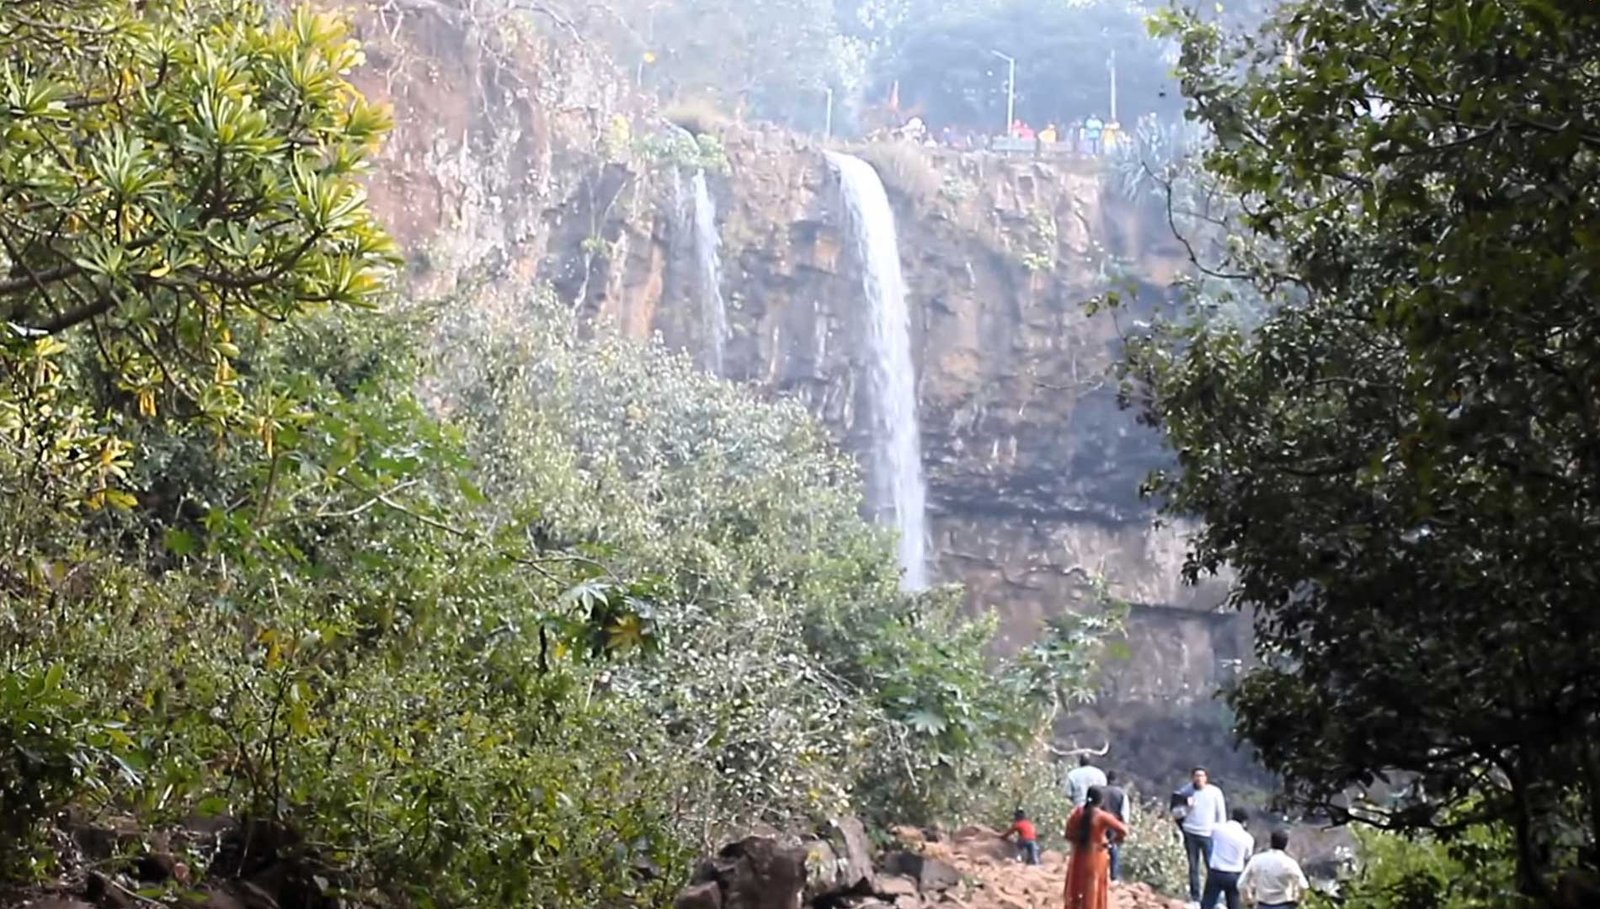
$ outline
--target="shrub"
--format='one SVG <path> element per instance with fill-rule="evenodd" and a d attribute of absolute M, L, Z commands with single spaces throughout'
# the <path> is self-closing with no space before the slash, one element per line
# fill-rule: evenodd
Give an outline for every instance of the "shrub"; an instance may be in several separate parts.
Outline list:
<path fill-rule="evenodd" d="M 714 102 L 701 98 L 691 98 L 675 101 L 662 111 L 662 116 L 669 122 L 696 136 L 719 133 L 724 130 L 731 124 L 731 120 Z"/>
<path fill-rule="evenodd" d="M 1446 839 L 1425 835 L 1409 837 L 1361 826 L 1352 827 L 1357 839 L 1357 870 L 1351 878 L 1340 882 L 1337 902 L 1321 895 L 1307 901 L 1306 906 L 1327 909 L 1335 904 L 1343 909 L 1513 909 L 1526 905 L 1517 894 L 1515 883 L 1515 862 L 1509 829 L 1504 825 L 1472 825 Z"/>
<path fill-rule="evenodd" d="M 729 171 L 730 165 L 725 146 L 719 137 L 708 133 L 694 134 L 685 131 L 673 130 L 659 134 L 647 136 L 638 141 L 637 150 L 641 157 L 650 162 L 665 164 L 685 170 L 701 170 L 711 173 L 725 173 Z"/>
<path fill-rule="evenodd" d="M 1147 884 L 1159 892 L 1171 895 L 1187 893 L 1188 865 L 1180 833 L 1160 802 L 1140 800 L 1136 792 L 1130 790 L 1128 794 L 1130 836 L 1121 851 L 1122 876 L 1125 880 Z"/>

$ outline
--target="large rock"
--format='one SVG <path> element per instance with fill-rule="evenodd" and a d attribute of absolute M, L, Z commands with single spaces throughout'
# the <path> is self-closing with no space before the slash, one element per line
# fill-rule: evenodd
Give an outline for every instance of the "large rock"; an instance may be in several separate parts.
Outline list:
<path fill-rule="evenodd" d="M 722 909 L 720 886 L 714 881 L 709 881 L 689 886 L 680 893 L 674 903 L 674 909 Z"/>
<path fill-rule="evenodd" d="M 907 876 L 895 874 L 879 875 L 874 889 L 877 895 L 891 900 L 906 896 L 914 897 L 919 893 L 920 889 L 916 880 Z"/>
<path fill-rule="evenodd" d="M 962 874 L 955 866 L 944 860 L 917 853 L 901 851 L 890 853 L 885 859 L 884 866 L 885 872 L 904 876 L 916 882 L 919 890 L 923 894 L 938 893 L 951 889 L 961 882 Z"/>
<path fill-rule="evenodd" d="M 806 883 L 803 896 L 807 902 L 813 902 L 822 897 L 844 892 L 848 889 L 844 867 L 847 863 L 839 857 L 832 844 L 825 840 L 807 840 L 803 845 L 805 852 Z"/>
<path fill-rule="evenodd" d="M 870 890 L 874 873 L 871 847 L 864 825 L 860 819 L 855 817 L 841 817 L 829 822 L 828 838 L 841 865 L 840 873 L 845 889 L 853 891 Z"/>
<path fill-rule="evenodd" d="M 824 898 L 851 895 L 867 895 L 873 893 L 874 875 L 871 848 L 864 825 L 858 818 L 845 817 L 830 820 L 819 839 L 808 840 L 802 844 L 806 852 L 806 882 L 804 897 L 810 903 Z"/>
<path fill-rule="evenodd" d="M 713 883 L 718 890 L 720 909 L 796 909 L 801 903 L 807 882 L 806 849 L 798 845 L 792 845 L 774 837 L 749 837 L 722 848 L 716 857 L 702 862 L 688 888 L 679 897 L 704 901 L 710 898 L 702 886 Z"/>
<path fill-rule="evenodd" d="M 980 825 L 970 825 L 956 830 L 951 837 L 953 846 L 968 855 L 981 855 L 998 860 L 1012 858 L 1017 854 L 1017 846 L 998 830 Z"/>

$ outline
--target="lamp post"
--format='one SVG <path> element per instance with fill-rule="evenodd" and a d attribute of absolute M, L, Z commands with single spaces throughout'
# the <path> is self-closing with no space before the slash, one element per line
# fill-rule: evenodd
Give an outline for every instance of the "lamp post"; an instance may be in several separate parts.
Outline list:
<path fill-rule="evenodd" d="M 1108 64 L 1110 87 L 1109 122 L 1117 122 L 1117 81 L 1115 51 L 1113 47 L 1109 52 Z"/>
<path fill-rule="evenodd" d="M 826 90 L 825 139 L 830 139 L 831 135 L 833 118 L 833 110 L 834 90 L 829 86 Z"/>
<path fill-rule="evenodd" d="M 996 50 L 991 50 L 992 54 L 1008 62 L 1007 97 L 1007 109 L 1005 127 L 1002 135 L 1010 137 L 1014 118 L 1014 106 L 1015 72 L 1016 62 L 1014 58 Z"/>

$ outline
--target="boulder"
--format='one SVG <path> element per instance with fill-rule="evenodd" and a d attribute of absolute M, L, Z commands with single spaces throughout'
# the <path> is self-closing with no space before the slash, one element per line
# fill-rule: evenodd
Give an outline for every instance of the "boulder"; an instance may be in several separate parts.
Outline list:
<path fill-rule="evenodd" d="M 689 889 L 679 895 L 686 897 L 691 890 L 709 883 L 718 889 L 720 909 L 795 909 L 800 903 L 807 884 L 806 849 L 798 845 L 789 845 L 773 837 L 747 837 L 723 848 L 716 857 L 702 862 L 697 869 Z M 710 898 L 702 891 L 698 898 L 703 900 Z"/>
<path fill-rule="evenodd" d="M 999 831 L 985 826 L 977 825 L 970 825 L 957 830 L 952 836 L 952 846 L 957 850 L 969 856 L 984 856 L 998 860 L 1012 858 L 1017 852 L 1016 846 Z"/>
<path fill-rule="evenodd" d="M 804 895 L 806 902 L 812 902 L 820 898 L 845 892 L 849 889 L 845 871 L 846 862 L 841 859 L 831 843 L 826 840 L 810 840 L 801 844 L 805 850 L 805 864 L 806 880 Z"/>
<path fill-rule="evenodd" d="M 839 861 L 841 882 L 844 890 L 854 892 L 870 892 L 874 871 L 871 846 L 864 825 L 860 819 L 855 817 L 841 817 L 829 821 L 828 838 Z"/>
<path fill-rule="evenodd" d="M 927 842 L 927 837 L 922 829 L 910 826 L 895 826 L 890 829 L 890 833 L 900 842 L 909 847 L 919 846 Z"/>
<path fill-rule="evenodd" d="M 689 886 L 680 893 L 674 903 L 674 909 L 721 909 L 721 893 L 719 885 L 714 881 L 708 881 L 703 883 Z"/>
<path fill-rule="evenodd" d="M 917 853 L 900 851 L 891 853 L 885 858 L 885 869 L 888 873 L 902 875 L 916 881 L 920 892 L 924 894 L 943 892 L 961 883 L 962 875 L 958 869 L 946 861 Z"/>
<path fill-rule="evenodd" d="M 916 896 L 920 889 L 916 880 L 908 876 L 889 874 L 877 876 L 875 891 L 879 896 L 890 899 L 896 899 L 902 896 Z"/>

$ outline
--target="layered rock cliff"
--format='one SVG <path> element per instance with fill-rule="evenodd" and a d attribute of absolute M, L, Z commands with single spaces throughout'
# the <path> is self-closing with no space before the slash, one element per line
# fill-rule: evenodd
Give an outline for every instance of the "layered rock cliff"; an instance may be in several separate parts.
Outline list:
<path fill-rule="evenodd" d="M 1118 324 L 1110 316 L 1086 317 L 1080 304 L 1114 280 L 1130 279 L 1156 301 L 1184 263 L 1161 220 L 1116 196 L 1096 162 L 1011 159 L 883 145 L 860 151 L 882 174 L 895 204 L 909 297 L 936 578 L 966 584 L 973 608 L 999 614 L 1004 648 L 1020 647 L 1050 615 L 1089 604 L 1096 581 L 1133 606 L 1128 625 L 1131 656 L 1108 671 L 1105 706 L 1062 732 L 1092 738 L 1113 735 L 1144 774 L 1171 774 L 1198 749 L 1226 749 L 1210 694 L 1248 651 L 1248 628 L 1235 616 L 1217 613 L 1218 586 L 1183 587 L 1178 580 L 1184 549 L 1179 530 L 1158 528 L 1136 492 L 1142 475 L 1165 458 L 1155 437 L 1117 407 L 1109 368 L 1118 349 Z M 372 195 L 409 253 L 413 291 L 432 296 L 467 293 L 506 297 L 545 281 L 588 316 L 695 351 L 706 342 L 685 257 L 693 252 L 671 161 L 640 152 L 639 138 L 668 129 L 600 57 L 561 35 L 561 26 L 508 19 L 484 22 L 425 0 L 398 0 L 358 15 L 371 63 L 359 79 L 364 90 L 395 105 L 398 124 Z M 859 411 L 863 298 L 837 183 L 815 142 L 775 131 L 728 130 L 728 172 L 709 175 L 718 210 L 729 330 L 723 373 L 806 402 L 856 452 L 867 447 Z"/>

